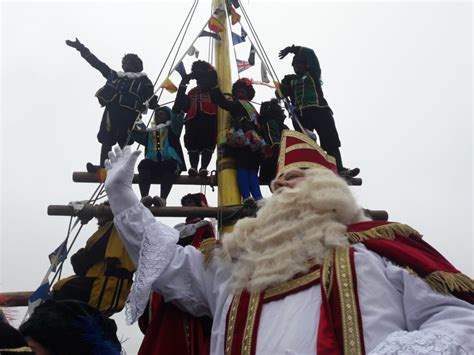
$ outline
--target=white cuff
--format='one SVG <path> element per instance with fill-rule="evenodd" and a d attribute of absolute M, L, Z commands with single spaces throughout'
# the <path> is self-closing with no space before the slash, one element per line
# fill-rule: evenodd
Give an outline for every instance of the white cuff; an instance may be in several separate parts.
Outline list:
<path fill-rule="evenodd" d="M 391 334 L 373 350 L 368 355 L 384 355 L 388 354 L 395 355 L 422 355 L 420 354 L 439 355 L 443 354 L 450 355 L 469 355 L 466 351 L 450 337 L 441 333 L 424 330 L 414 331 L 409 332 L 405 331 L 398 331 Z"/>

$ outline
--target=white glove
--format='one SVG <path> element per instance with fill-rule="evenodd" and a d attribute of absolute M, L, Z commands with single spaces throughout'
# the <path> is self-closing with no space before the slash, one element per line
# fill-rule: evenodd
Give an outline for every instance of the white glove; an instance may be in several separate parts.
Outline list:
<path fill-rule="evenodd" d="M 105 161 L 105 167 L 107 171 L 107 177 L 105 183 L 105 188 L 112 212 L 116 215 L 125 210 L 135 205 L 139 200 L 132 188 L 132 182 L 134 175 L 134 169 L 137 159 L 141 152 L 138 149 L 132 152 L 130 146 L 126 146 L 123 151 L 117 143 L 108 154 L 109 159 Z"/>

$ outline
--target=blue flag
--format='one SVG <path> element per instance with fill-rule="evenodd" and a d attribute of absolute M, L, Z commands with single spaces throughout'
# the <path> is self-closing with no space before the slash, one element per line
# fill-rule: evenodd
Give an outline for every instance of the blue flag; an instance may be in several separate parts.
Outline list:
<path fill-rule="evenodd" d="M 233 45 L 236 45 L 240 43 L 245 42 L 245 38 L 243 38 L 239 35 L 233 32 L 231 33 L 232 35 L 232 39 Z"/>
<path fill-rule="evenodd" d="M 38 301 L 42 301 L 47 299 L 50 298 L 49 293 L 49 283 L 48 281 L 44 282 L 46 280 L 43 280 L 43 282 L 31 295 L 29 299 L 29 304 L 32 304 Z"/>
<path fill-rule="evenodd" d="M 56 273 L 56 267 L 62 262 L 66 259 L 67 253 L 67 249 L 66 240 L 65 240 L 50 254 L 49 255 L 49 259 L 52 266 L 52 271 Z"/>

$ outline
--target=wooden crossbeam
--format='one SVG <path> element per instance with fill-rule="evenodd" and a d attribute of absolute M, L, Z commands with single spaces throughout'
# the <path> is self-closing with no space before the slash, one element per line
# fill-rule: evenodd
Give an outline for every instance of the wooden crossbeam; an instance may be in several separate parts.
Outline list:
<path fill-rule="evenodd" d="M 220 216 L 226 218 L 232 215 L 239 214 L 239 217 L 243 217 L 251 215 L 253 213 L 252 209 L 246 208 L 242 208 L 242 206 L 228 206 L 224 207 L 150 207 L 149 209 L 154 216 L 167 217 L 190 217 L 213 218 L 217 218 Z M 74 216 L 78 215 L 87 219 L 90 219 L 96 217 L 112 217 L 112 213 L 109 206 L 85 204 L 84 209 L 78 214 L 75 213 L 72 206 L 64 205 L 49 205 L 47 211 L 48 215 L 55 216 Z M 381 210 L 374 210 L 364 209 L 365 214 L 374 220 L 388 220 L 388 212 Z"/>

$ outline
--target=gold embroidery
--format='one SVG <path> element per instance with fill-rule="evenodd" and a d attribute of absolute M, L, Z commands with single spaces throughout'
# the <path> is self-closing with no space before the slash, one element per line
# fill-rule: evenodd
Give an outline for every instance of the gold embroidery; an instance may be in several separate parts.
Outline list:
<path fill-rule="evenodd" d="M 260 298 L 260 293 L 252 293 L 250 299 L 249 303 L 249 307 L 247 317 L 247 321 L 245 327 L 243 342 L 243 347 L 241 350 L 242 355 L 251 355 L 252 340 L 252 336 L 255 330 L 255 321 L 258 307 Z"/>
<path fill-rule="evenodd" d="M 329 297 L 332 287 L 332 273 L 333 267 L 332 269 L 333 259 L 333 252 L 328 252 L 330 253 L 327 253 L 324 259 L 322 268 L 321 277 L 321 287 L 323 287 L 325 292 L 326 297 Z"/>
<path fill-rule="evenodd" d="M 303 285 L 307 284 L 316 280 L 320 278 L 321 274 L 319 269 L 316 270 L 298 278 L 284 283 L 275 287 L 273 287 L 265 291 L 264 296 L 264 300 L 281 294 L 286 293 Z"/>
<path fill-rule="evenodd" d="M 399 223 L 389 223 L 363 231 L 357 232 L 351 232 L 347 233 L 350 241 L 353 243 L 364 241 L 370 238 L 381 239 L 385 239 L 394 240 L 396 235 L 405 237 L 414 236 L 420 238 L 423 236 L 414 229 L 407 225 Z"/>
<path fill-rule="evenodd" d="M 237 291 L 233 298 L 231 305 L 227 327 L 227 332 L 226 343 L 225 354 L 227 355 L 231 355 L 233 338 L 235 325 L 237 314 L 238 306 L 239 304 L 242 291 Z"/>
<path fill-rule="evenodd" d="M 285 152 L 288 153 L 295 150 L 302 149 L 312 149 L 314 148 L 310 145 L 306 143 L 298 143 L 300 144 L 295 144 L 287 148 Z"/>
<path fill-rule="evenodd" d="M 344 247 L 338 247 L 336 250 L 336 255 L 335 259 L 336 265 L 336 273 L 341 305 L 341 314 L 343 330 L 344 354 L 362 354 L 362 347 L 360 341 L 360 333 L 358 323 L 356 300 L 354 286 L 352 279 L 352 274 L 349 254 L 351 249 Z"/>

